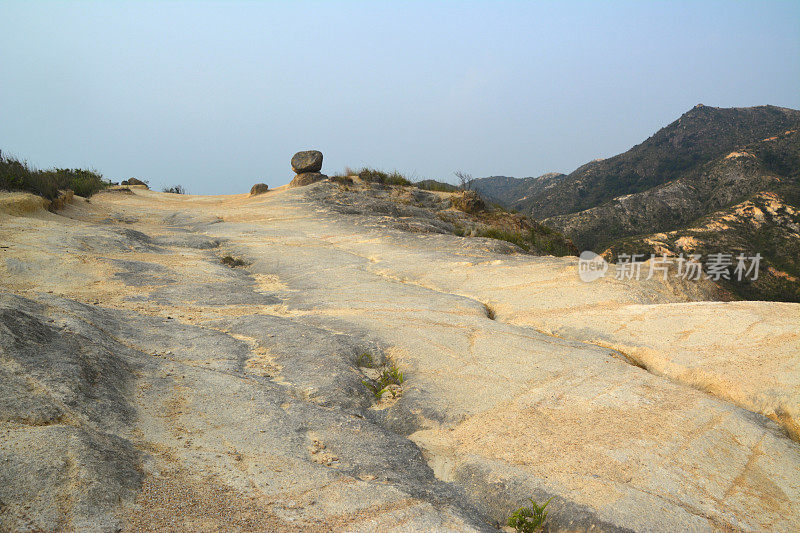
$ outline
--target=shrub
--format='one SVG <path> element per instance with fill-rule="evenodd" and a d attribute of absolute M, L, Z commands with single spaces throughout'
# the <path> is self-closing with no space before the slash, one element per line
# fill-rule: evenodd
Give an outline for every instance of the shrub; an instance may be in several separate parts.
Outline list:
<path fill-rule="evenodd" d="M 457 171 L 453 173 L 459 181 L 459 188 L 464 191 L 471 190 L 474 180 L 473 176 L 471 174 L 461 171 Z"/>
<path fill-rule="evenodd" d="M 515 511 L 508 520 L 507 525 L 514 528 L 519 533 L 533 533 L 542 526 L 547 515 L 545 509 L 552 499 L 547 500 L 541 507 L 530 497 L 531 507 L 522 507 Z"/>
<path fill-rule="evenodd" d="M 539 224 L 526 232 L 521 232 L 492 227 L 479 230 L 477 236 L 507 241 L 518 246 L 528 252 L 543 252 L 554 256 L 577 255 L 577 250 L 572 242 L 561 234 L 544 225 Z"/>
<path fill-rule="evenodd" d="M 0 189 L 26 191 L 43 197 L 52 200 L 58 197 L 58 191 L 69 189 L 79 196 L 88 197 L 110 185 L 101 174 L 93 170 L 77 169 L 53 169 L 44 171 L 32 169 L 25 163 L 14 158 L 5 156 L 0 151 Z"/>
<path fill-rule="evenodd" d="M 121 182 L 121 185 L 136 185 L 145 186 L 149 188 L 149 181 L 147 180 L 141 180 L 137 178 L 133 177 L 128 179 Z"/>
<path fill-rule="evenodd" d="M 453 192 L 459 189 L 457 186 L 431 179 L 416 182 L 414 185 L 418 188 L 422 190 L 441 192 Z"/>
<path fill-rule="evenodd" d="M 181 185 L 175 185 L 171 187 L 166 187 L 162 188 L 162 192 L 166 193 L 179 194 L 187 194 L 187 192 L 185 188 Z"/>
<path fill-rule="evenodd" d="M 489 227 L 478 231 L 477 236 L 507 241 L 520 247 L 527 251 L 529 250 L 529 244 L 524 235 L 521 233 L 493 227 Z"/>
<path fill-rule="evenodd" d="M 397 171 L 393 171 L 389 173 L 369 167 L 365 167 L 357 172 L 358 177 L 366 182 L 375 183 L 379 183 L 387 185 L 406 186 L 412 186 L 413 183 Z"/>
<path fill-rule="evenodd" d="M 348 185 L 353 183 L 353 179 L 349 175 L 341 174 L 337 174 L 332 176 L 329 176 L 329 180 L 333 182 Z"/>

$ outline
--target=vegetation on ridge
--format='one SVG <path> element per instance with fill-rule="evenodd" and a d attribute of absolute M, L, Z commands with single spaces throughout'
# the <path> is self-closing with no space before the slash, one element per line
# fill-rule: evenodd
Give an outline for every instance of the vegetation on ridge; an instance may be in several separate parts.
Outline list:
<path fill-rule="evenodd" d="M 93 170 L 56 168 L 48 170 L 38 170 L 30 168 L 26 162 L 4 155 L 0 152 L 0 190 L 19 191 L 29 192 L 43 197 L 49 200 L 57 199 L 60 190 L 72 190 L 77 196 L 88 197 L 110 185 L 101 174 Z"/>

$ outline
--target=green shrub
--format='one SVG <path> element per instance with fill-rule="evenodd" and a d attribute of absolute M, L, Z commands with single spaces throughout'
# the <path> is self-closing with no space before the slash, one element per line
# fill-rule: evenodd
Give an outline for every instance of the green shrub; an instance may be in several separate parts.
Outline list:
<path fill-rule="evenodd" d="M 393 171 L 389 173 L 369 167 L 365 167 L 357 172 L 358 177 L 366 182 L 375 183 L 379 183 L 387 185 L 406 186 L 412 186 L 413 183 L 397 171 Z"/>
<path fill-rule="evenodd" d="M 185 188 L 181 185 L 174 185 L 174 186 L 162 188 L 162 192 L 166 193 L 179 194 L 187 194 L 187 192 Z"/>
<path fill-rule="evenodd" d="M 529 250 L 530 244 L 523 234 L 519 232 L 515 232 L 499 228 L 490 227 L 478 231 L 477 236 L 507 241 L 520 247 L 527 251 Z"/>
<path fill-rule="evenodd" d="M 26 191 L 43 197 L 53 201 L 58 195 L 58 191 L 70 189 L 78 196 L 88 197 L 110 185 L 101 174 L 93 170 L 77 169 L 54 169 L 42 171 L 30 168 L 27 164 L 14 158 L 5 156 L 0 151 L 0 189 Z"/>
<path fill-rule="evenodd" d="M 441 192 L 453 192 L 458 190 L 457 186 L 431 179 L 416 182 L 414 185 L 418 188 L 422 190 Z"/>
<path fill-rule="evenodd" d="M 519 533 L 533 533 L 542 526 L 547 515 L 545 509 L 552 499 L 547 500 L 541 507 L 530 497 L 531 507 L 522 507 L 515 511 L 508 520 L 507 525 L 514 528 Z"/>
<path fill-rule="evenodd" d="M 477 231 L 477 236 L 507 241 L 518 246 L 528 252 L 546 253 L 554 256 L 577 255 L 577 250 L 571 242 L 561 234 L 544 225 L 539 224 L 526 232 L 520 232 L 491 227 Z"/>

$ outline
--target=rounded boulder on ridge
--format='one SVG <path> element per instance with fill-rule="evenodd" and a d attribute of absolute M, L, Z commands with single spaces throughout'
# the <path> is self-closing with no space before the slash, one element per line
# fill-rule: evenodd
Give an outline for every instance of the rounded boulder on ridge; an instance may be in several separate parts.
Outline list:
<path fill-rule="evenodd" d="M 315 173 L 320 171 L 322 167 L 323 155 L 320 151 L 314 150 L 297 152 L 291 159 L 291 165 L 294 172 L 298 174 L 309 173 Z"/>
<path fill-rule="evenodd" d="M 250 191 L 250 195 L 253 196 L 268 192 L 269 188 L 267 184 L 261 183 L 256 183 L 258 184 L 253 185 Z"/>

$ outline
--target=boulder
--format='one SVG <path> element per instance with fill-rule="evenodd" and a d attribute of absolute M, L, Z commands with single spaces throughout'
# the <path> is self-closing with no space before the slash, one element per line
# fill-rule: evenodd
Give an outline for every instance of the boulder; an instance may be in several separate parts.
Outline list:
<path fill-rule="evenodd" d="M 258 183 L 254 185 L 253 185 L 250 192 L 250 195 L 253 196 L 257 195 L 262 194 L 268 191 L 269 189 L 268 185 L 263 183 Z"/>
<path fill-rule="evenodd" d="M 296 175 L 294 179 L 290 183 L 290 187 L 296 187 L 308 185 L 329 178 L 325 175 L 317 172 L 307 172 L 305 173 L 301 173 Z"/>
<path fill-rule="evenodd" d="M 320 151 L 311 150 L 309 151 L 302 151 L 295 154 L 291 160 L 291 165 L 294 172 L 298 174 L 309 173 L 315 173 L 320 171 L 322 167 L 323 155 Z"/>

